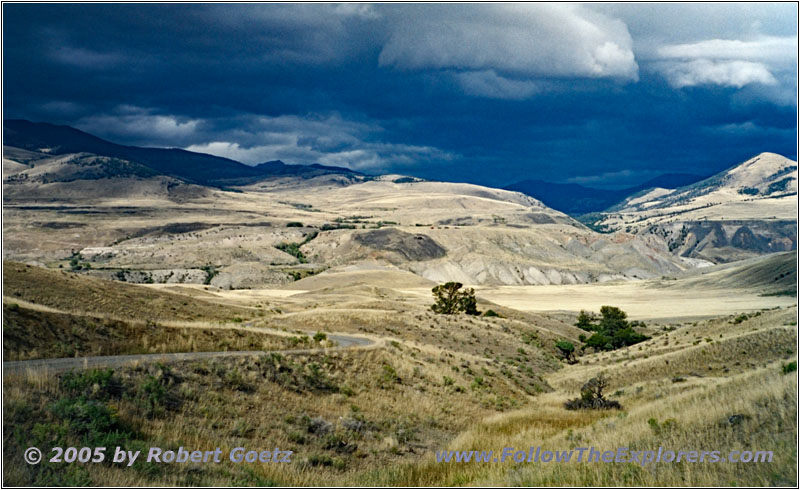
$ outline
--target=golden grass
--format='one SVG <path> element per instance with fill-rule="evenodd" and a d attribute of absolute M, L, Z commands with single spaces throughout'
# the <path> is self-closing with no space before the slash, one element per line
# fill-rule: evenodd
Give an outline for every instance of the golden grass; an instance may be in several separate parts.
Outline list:
<path fill-rule="evenodd" d="M 200 299 L 123 283 L 98 279 L 63 271 L 47 269 L 8 261 L 3 261 L 3 291 L 4 301 L 12 302 L 19 300 L 44 306 L 67 312 L 102 315 L 112 318 L 160 321 L 169 319 L 178 320 L 230 320 L 235 317 L 252 318 L 255 312 L 251 309 L 211 303 Z"/>
<path fill-rule="evenodd" d="M 796 485 L 796 376 L 782 374 L 782 364 L 796 357 L 796 307 L 767 311 L 737 321 L 736 315 L 668 329 L 650 325 L 651 340 L 625 349 L 581 356 L 579 364 L 567 366 L 555 360 L 552 342 L 562 338 L 574 340 L 580 331 L 553 316 L 496 309 L 509 318 L 481 318 L 433 315 L 421 299 L 409 300 L 400 293 L 382 288 L 357 287 L 341 293 L 317 292 L 281 299 L 282 309 L 256 318 L 245 330 L 215 316 L 200 322 L 177 314 L 160 322 L 162 329 L 183 337 L 148 342 L 148 346 L 197 341 L 210 329 L 220 339 L 241 333 L 287 337 L 317 331 L 363 334 L 379 341 L 376 348 L 271 357 L 172 363 L 168 369 L 148 364 L 116 371 L 131 396 L 108 400 L 119 417 L 136 430 L 135 443 L 142 446 L 193 447 L 204 450 L 220 447 L 284 448 L 296 451 L 293 465 L 166 467 L 159 471 L 101 466 L 87 467 L 84 476 L 98 485 L 257 485 L 316 486 L 320 485 L 455 486 L 643 486 Z M 771 464 L 659 464 L 655 465 L 566 463 L 439 464 L 433 460 L 434 450 L 496 450 L 532 447 L 563 450 L 577 447 L 692 450 L 773 450 L 776 460 Z M 28 421 L 32 415 L 52 424 L 60 423 L 48 406 L 66 395 L 53 375 L 33 371 L 4 379 L 5 432 L 17 434 L 4 442 L 6 483 L 27 485 L 40 480 L 11 456 L 35 434 Z M 566 411 L 562 403 L 576 395 L 581 384 L 602 372 L 612 381 L 606 395 L 623 403 L 623 411 Z M 142 407 L 138 391 L 150 375 L 159 380 L 181 401 L 179 408 L 154 416 Z M 340 450 L 323 435 L 311 434 L 299 419 L 320 417 L 331 425 L 331 433 L 357 448 L 350 452 Z M 349 433 L 345 421 L 360 416 L 368 428 L 363 432 Z M 80 321 L 98 321 L 100 301 Z M 43 318 L 70 316 L 44 309 L 35 313 Z M 308 379 L 330 380 L 331 386 L 316 388 Z M 264 300 L 256 292 L 238 304 Z M 291 383 L 279 373 L 293 372 Z M 235 294 L 218 294 L 215 302 Z"/>
<path fill-rule="evenodd" d="M 440 383 L 436 367 L 405 358 L 403 353 L 367 351 L 246 359 L 231 359 L 173 364 L 169 370 L 154 366 L 116 370 L 129 395 L 109 400 L 119 417 L 140 434 L 129 446 L 212 449 L 219 446 L 225 451 L 238 446 L 296 451 L 293 465 L 257 465 L 173 466 L 154 472 L 97 465 L 86 467 L 86 478 L 99 485 L 211 485 L 250 484 L 313 485 L 348 484 L 372 468 L 412 461 L 468 426 L 471 420 L 487 411 L 485 402 L 495 400 L 494 389 L 457 391 Z M 57 423 L 49 408 L 53 401 L 68 396 L 52 376 L 28 377 L 24 375 L 5 379 L 4 401 L 12 406 L 4 421 L 20 420 L 11 429 L 15 439 L 29 442 L 35 438 L 32 421 L 22 422 L 25 413 L 44 423 Z M 136 393 L 149 376 L 164 380 L 165 385 L 183 401 L 178 409 L 156 417 L 145 412 Z M 19 461 L 11 457 L 25 447 L 6 440 L 6 483 L 31 484 L 37 476 L 34 469 L 19 468 Z M 317 388 L 303 380 L 298 386 L 274 377 L 273 362 L 304 376 L 314 376 L 309 366 L 317 365 L 324 379 L 330 380 L 335 389 Z M 328 435 L 309 433 L 305 428 L 302 416 L 323 418 L 331 426 L 331 433 L 355 446 L 351 453 L 327 445 Z M 344 428 L 347 419 L 362 420 L 365 428 L 357 433 Z M 318 465 L 320 457 L 332 460 L 332 466 Z M 387 377 L 385 368 L 388 364 L 396 374 Z"/>
<path fill-rule="evenodd" d="M 168 324 L 139 321 L 127 321 L 30 309 L 25 306 L 4 304 L 3 313 L 3 346 L 4 360 L 8 361 L 47 358 L 97 356 L 178 352 L 260 350 L 264 351 L 286 349 L 293 346 L 281 331 L 278 335 L 259 329 L 247 329 L 239 324 L 213 325 L 209 322 L 198 324 L 186 323 Z"/>
<path fill-rule="evenodd" d="M 717 373 L 674 383 L 672 377 L 684 369 L 695 369 L 708 363 L 691 344 L 652 360 L 645 355 L 656 342 L 645 344 L 641 361 L 624 367 L 611 363 L 609 354 L 599 354 L 605 363 L 573 366 L 547 376 L 548 383 L 560 390 L 539 396 L 523 409 L 488 417 L 445 446 L 450 450 L 502 450 L 505 446 L 526 450 L 532 446 L 560 450 L 592 446 L 603 451 L 626 447 L 636 450 L 721 450 L 725 455 L 732 450 L 770 450 L 775 454 L 772 464 L 715 463 L 660 463 L 642 467 L 629 463 L 436 463 L 431 453 L 418 463 L 372 473 L 367 483 L 377 485 L 583 486 L 723 486 L 727 485 L 764 486 L 793 486 L 797 484 L 796 461 L 797 377 L 793 374 L 782 374 L 783 358 L 795 356 L 796 330 L 770 326 L 795 314 L 791 310 L 768 313 L 736 325 L 738 330 L 757 330 L 754 334 L 741 333 L 716 344 L 718 354 L 738 354 L 738 359 L 744 361 L 749 357 L 740 351 L 744 339 L 758 363 L 736 361 L 744 367 L 736 373 Z M 562 407 L 567 398 L 575 396 L 579 383 L 601 372 L 612 373 L 614 386 L 606 395 L 623 403 L 624 412 L 567 411 Z M 698 327 L 704 333 L 719 332 L 731 326 L 727 318 Z M 671 357 L 679 362 L 664 366 L 661 357 Z M 730 423 L 732 415 L 742 416 L 740 420 Z M 657 430 L 651 427 L 650 419 L 656 420 Z"/>

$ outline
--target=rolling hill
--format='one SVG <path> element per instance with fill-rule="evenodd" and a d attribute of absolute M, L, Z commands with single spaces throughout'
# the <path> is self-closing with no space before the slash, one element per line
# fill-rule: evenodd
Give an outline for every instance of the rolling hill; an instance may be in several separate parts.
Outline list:
<path fill-rule="evenodd" d="M 630 197 L 601 215 L 593 227 L 606 231 L 624 231 L 648 237 L 651 242 L 661 241 L 670 251 L 686 257 L 700 258 L 714 262 L 728 262 L 766 253 L 794 250 L 797 246 L 797 163 L 775 153 L 763 153 L 700 182 L 673 190 L 660 188 L 652 189 Z"/>
<path fill-rule="evenodd" d="M 148 148 L 120 145 L 99 138 L 74 128 L 46 123 L 36 123 L 24 120 L 3 120 L 3 135 L 4 145 L 51 155 L 60 155 L 76 153 L 88 153 L 125 160 L 145 166 L 160 174 L 184 180 L 193 183 L 217 186 L 243 184 L 274 176 L 293 175 L 311 176 L 332 173 L 356 173 L 351 170 L 339 167 L 331 167 L 315 164 L 307 166 L 297 165 L 288 165 L 276 160 L 253 166 L 248 166 L 230 159 L 178 149 Z"/>
<path fill-rule="evenodd" d="M 614 213 L 606 213 L 595 227 L 618 233 L 608 235 L 591 230 L 572 218 L 523 193 L 468 184 L 426 181 L 400 176 L 365 176 L 332 166 L 289 166 L 276 161 L 251 167 L 226 159 L 179 150 L 128 147 L 111 143 L 69 127 L 6 120 L 4 154 L 5 258 L 66 267 L 77 252 L 96 275 L 134 282 L 206 282 L 217 287 L 234 288 L 279 284 L 332 267 L 364 264 L 396 267 L 435 282 L 454 280 L 467 284 L 512 285 L 595 283 L 613 280 L 652 279 L 694 267 L 796 248 L 795 219 L 787 208 L 796 204 L 796 164 L 768 153 L 716 176 L 677 190 L 650 188 L 626 199 Z M 676 182 L 691 176 L 672 175 L 642 185 Z M 724 213 L 720 218 L 696 217 L 698 210 Z M 729 212 L 736 205 L 740 214 Z"/>
<path fill-rule="evenodd" d="M 656 188 L 676 188 L 694 183 L 705 178 L 700 175 L 680 173 L 667 173 L 633 187 L 613 190 L 592 188 L 576 184 L 565 184 L 548 182 L 540 180 L 523 180 L 503 188 L 520 192 L 540 200 L 548 206 L 571 215 L 579 215 L 603 211 L 627 198 L 644 190 Z"/>

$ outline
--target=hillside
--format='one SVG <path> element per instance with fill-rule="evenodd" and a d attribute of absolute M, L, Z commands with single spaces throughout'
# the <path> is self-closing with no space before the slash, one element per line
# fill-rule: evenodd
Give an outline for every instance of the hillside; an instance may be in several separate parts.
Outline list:
<path fill-rule="evenodd" d="M 679 173 L 667 173 L 632 187 L 612 190 L 588 187 L 577 184 L 565 184 L 549 182 L 538 180 L 523 180 L 503 188 L 520 192 L 540 200 L 548 206 L 573 216 L 603 211 L 631 196 L 646 190 L 657 188 L 675 188 L 691 184 L 703 179 L 700 175 Z"/>
<path fill-rule="evenodd" d="M 434 182 L 396 176 L 367 178 L 346 174 L 277 177 L 225 190 L 190 183 L 157 173 L 147 166 L 129 160 L 86 153 L 52 154 L 6 146 L 4 162 L 13 170 L 4 180 L 5 212 L 5 258 L 57 267 L 80 268 L 86 274 L 131 282 L 180 283 L 204 283 L 221 288 L 248 288 L 284 284 L 331 267 L 366 264 L 396 267 L 435 282 L 455 280 L 471 284 L 561 284 L 658 277 L 692 267 L 692 263 L 655 250 L 637 237 L 622 235 L 611 237 L 593 232 L 570 217 L 520 193 L 469 184 Z"/>
<path fill-rule="evenodd" d="M 679 274 L 674 283 L 667 283 L 665 287 L 674 288 L 734 288 L 754 290 L 758 291 L 762 294 L 773 295 L 797 296 L 797 250 L 761 256 L 740 261 L 703 268 L 688 270 Z"/>
<path fill-rule="evenodd" d="M 593 227 L 608 231 L 622 231 L 639 234 L 652 243 L 660 242 L 670 251 L 686 257 L 700 258 L 714 262 L 725 262 L 747 258 L 756 255 L 797 249 L 796 223 L 797 219 L 797 163 L 779 155 L 771 153 L 763 153 L 705 180 L 677 189 L 656 189 L 633 196 L 603 214 Z"/>
<path fill-rule="evenodd" d="M 3 261 L 3 301 L 13 302 L 18 301 L 31 303 L 66 312 L 78 312 L 120 318 L 153 321 L 202 319 L 207 320 L 229 320 L 236 316 L 249 317 L 255 314 L 253 310 L 232 306 L 225 306 L 194 298 L 189 298 L 168 292 L 150 290 L 132 285 L 102 280 L 64 271 L 49 269 L 7 261 Z"/>
<path fill-rule="evenodd" d="M 690 185 L 681 187 L 667 193 L 647 199 L 637 196 L 627 199 L 608 212 L 628 213 L 638 211 L 652 211 L 654 217 L 659 215 L 658 210 L 668 210 L 661 213 L 676 212 L 688 212 L 694 207 L 705 205 L 715 206 L 738 202 L 745 202 L 762 199 L 776 199 L 797 194 L 797 163 L 774 153 L 763 153 L 740 164 L 734 166 L 713 176 Z"/>
<path fill-rule="evenodd" d="M 184 180 L 164 175 L 150 167 L 124 159 L 85 153 L 71 153 L 55 156 L 45 153 L 24 150 L 6 146 L 4 150 L 4 198 L 6 203 L 25 204 L 60 202 L 64 203 L 87 204 L 117 200 L 133 201 L 137 200 L 166 201 L 178 203 L 210 196 L 215 189 L 188 183 Z"/>
<path fill-rule="evenodd" d="M 274 161 L 254 168 L 207 155 L 179 153 L 201 167 L 203 179 L 214 184 L 240 182 L 223 188 L 196 184 L 172 175 L 189 170 L 163 150 L 122 147 L 68 127 L 6 120 L 5 130 L 13 146 L 4 146 L 4 195 L 6 244 L 3 258 L 57 267 L 77 268 L 91 275 L 130 282 L 206 284 L 223 288 L 253 288 L 283 284 L 338 266 L 394 267 L 433 282 L 459 281 L 466 284 L 503 285 L 577 284 L 668 277 L 695 267 L 797 248 L 795 222 L 784 208 L 796 202 L 796 164 L 768 153 L 706 180 L 675 190 L 652 187 L 626 199 L 617 212 L 604 214 L 595 227 L 615 234 L 596 233 L 569 216 L 523 193 L 460 183 L 434 182 L 394 175 L 368 177 L 322 166 L 290 167 Z M 254 181 L 227 179 L 236 173 L 266 172 Z M 688 176 L 668 175 L 642 185 L 676 182 Z M 700 211 L 721 216 L 696 216 Z"/>

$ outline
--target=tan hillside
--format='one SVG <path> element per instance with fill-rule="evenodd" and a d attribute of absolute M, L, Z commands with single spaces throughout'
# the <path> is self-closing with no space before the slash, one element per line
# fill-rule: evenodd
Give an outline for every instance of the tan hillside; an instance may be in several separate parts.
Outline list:
<path fill-rule="evenodd" d="M 632 235 L 607 236 L 595 233 L 569 217 L 519 193 L 473 185 L 422 181 L 407 178 L 328 175 L 308 178 L 286 177 L 270 179 L 231 192 L 166 181 L 164 177 L 122 176 L 145 169 L 128 162 L 85 154 L 52 156 L 6 147 L 8 156 L 39 157 L 27 163 L 34 167 L 6 179 L 5 258 L 67 268 L 75 252 L 90 268 L 89 275 L 132 282 L 179 283 L 204 283 L 223 288 L 255 288 L 290 282 L 331 267 L 368 264 L 405 270 L 436 283 L 453 280 L 468 284 L 542 284 L 587 283 L 617 279 L 655 278 L 695 266 Z M 295 244 L 304 257 L 301 261 L 283 246 Z M 40 194 L 50 196 L 46 202 L 38 198 Z"/>
<path fill-rule="evenodd" d="M 64 271 L 52 270 L 13 262 L 3 261 L 3 291 L 4 301 L 20 300 L 68 312 L 80 312 L 117 318 L 155 321 L 200 319 L 209 320 L 229 320 L 236 316 L 253 315 L 253 310 L 236 307 L 228 307 L 171 293 L 152 290 L 133 285 L 98 279 Z"/>
<path fill-rule="evenodd" d="M 634 233 L 642 236 L 655 247 L 660 247 L 681 256 L 703 259 L 716 263 L 738 260 L 762 254 L 797 249 L 797 163 L 774 153 L 763 153 L 751 159 L 703 181 L 676 190 L 654 189 L 628 199 L 605 213 L 595 226 L 601 229 Z"/>

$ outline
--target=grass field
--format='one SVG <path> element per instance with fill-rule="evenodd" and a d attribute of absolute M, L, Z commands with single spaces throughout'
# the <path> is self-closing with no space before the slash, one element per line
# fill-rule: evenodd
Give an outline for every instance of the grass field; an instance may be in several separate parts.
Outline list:
<path fill-rule="evenodd" d="M 198 287 L 134 286 L 19 266 L 10 269 L 19 298 L 7 293 L 4 305 L 4 346 L 16 346 L 7 356 L 33 357 L 55 347 L 58 338 L 72 338 L 74 348 L 143 349 L 142 338 L 148 338 L 146 349 L 252 348 L 296 347 L 302 332 L 361 334 L 380 341 L 377 348 L 296 354 L 267 353 L 253 357 L 141 365 L 105 371 L 53 374 L 32 372 L 4 377 L 4 484 L 9 485 L 180 485 L 573 486 L 706 486 L 727 485 L 796 486 L 797 378 L 789 363 L 796 360 L 796 306 L 773 305 L 773 297 L 760 296 L 763 306 L 739 312 L 730 304 L 713 318 L 664 322 L 648 319 L 646 330 L 651 340 L 611 352 L 580 352 L 579 329 L 571 325 L 577 312 L 545 313 L 518 310 L 487 301 L 481 292 L 479 310 L 493 309 L 499 317 L 434 315 L 421 291 L 364 284 L 272 295 L 265 291 L 220 291 Z M 771 464 L 597 463 L 435 463 L 436 450 L 496 450 L 532 446 L 563 451 L 577 447 L 690 450 L 770 450 L 775 456 Z M 278 448 L 294 451 L 293 464 L 152 465 L 140 462 L 129 468 L 112 465 L 26 465 L 19 459 L 25 447 L 103 445 L 143 451 L 152 446 L 174 449 Z M 565 410 L 564 401 L 577 397 L 582 384 L 601 373 L 610 381 L 605 394 L 623 405 L 620 411 Z M 141 322 L 101 313 L 102 307 L 125 297 L 113 314 L 124 315 L 142 300 L 153 299 L 155 307 Z M 578 364 L 560 362 L 554 342 L 566 339 L 578 346 Z M 42 277 L 64 282 L 53 292 Z M 655 296 L 651 302 L 654 316 L 663 307 Z M 227 319 L 235 314 L 248 318 L 239 324 Z M 74 311 L 83 301 L 87 306 L 83 316 Z M 197 320 L 205 312 L 218 320 Z"/>

